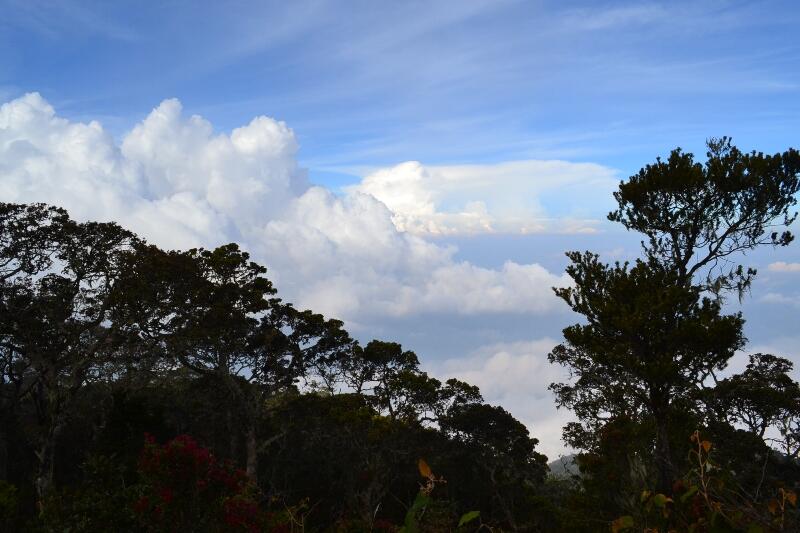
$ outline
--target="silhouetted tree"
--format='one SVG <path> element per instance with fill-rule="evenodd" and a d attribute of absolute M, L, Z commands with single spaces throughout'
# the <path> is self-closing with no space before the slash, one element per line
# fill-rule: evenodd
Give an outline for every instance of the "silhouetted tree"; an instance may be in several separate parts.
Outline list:
<path fill-rule="evenodd" d="M 646 262 L 654 261 L 676 275 L 675 282 L 687 286 L 694 284 L 718 294 L 725 289 L 747 290 L 757 271 L 732 262 L 731 257 L 765 244 L 786 247 L 794 238 L 787 228 L 797 217 L 791 210 L 797 203 L 796 195 L 800 189 L 800 152 L 792 149 L 771 156 L 758 152 L 744 153 L 734 146 L 728 137 L 708 140 L 707 161 L 703 164 L 695 161 L 693 154 L 675 148 L 666 160 L 658 159 L 621 184 L 614 195 L 619 207 L 608 218 L 644 235 L 642 246 Z"/>
<path fill-rule="evenodd" d="M 593 254 L 568 253 L 572 263 L 567 270 L 576 285 L 555 292 L 588 322 L 564 329 L 566 343 L 554 348 L 549 360 L 567 366 L 578 380 L 571 384 L 553 384 L 559 404 L 574 408 L 585 426 L 568 426 L 565 436 L 572 444 L 585 449 L 604 421 L 622 416 L 634 420 L 651 416 L 655 425 L 654 444 L 659 489 L 667 490 L 675 474 L 670 443 L 670 413 L 675 402 L 725 366 L 735 350 L 743 345 L 740 315 L 720 316 L 720 299 L 726 289 L 738 289 L 740 296 L 750 285 L 756 270 L 730 263 L 734 255 L 767 243 L 782 247 L 793 240 L 791 232 L 774 230 L 775 226 L 787 226 L 797 217 L 792 211 L 800 185 L 800 153 L 791 149 L 781 154 L 742 153 L 726 138 L 709 140 L 706 164 L 696 163 L 692 154 L 675 149 L 666 161 L 658 160 L 621 183 L 614 195 L 619 207 L 608 218 L 643 234 L 643 258 L 630 269 L 627 265 L 605 266 Z"/>
<path fill-rule="evenodd" d="M 759 437 L 763 439 L 768 428 L 777 426 L 794 410 L 800 409 L 800 387 L 789 375 L 793 367 L 789 360 L 769 354 L 757 353 L 749 356 L 749 363 L 745 371 L 720 381 L 713 390 L 713 396 L 716 401 L 720 417 L 732 424 L 740 424 Z"/>
<path fill-rule="evenodd" d="M 721 316 L 719 301 L 701 297 L 700 289 L 675 283 L 675 273 L 664 269 L 657 263 L 637 262 L 632 268 L 625 265 L 608 266 L 600 262 L 597 255 L 570 253 L 572 264 L 566 269 L 575 285 L 555 291 L 572 309 L 585 317 L 587 323 L 570 326 L 564 330 L 565 343 L 555 347 L 549 356 L 550 361 L 568 367 L 576 379 L 571 383 L 550 385 L 556 394 L 557 405 L 572 408 L 583 424 L 569 426 L 565 434 L 570 445 L 580 449 L 591 449 L 602 428 L 610 419 L 623 419 L 652 423 L 655 429 L 654 452 L 660 487 L 669 487 L 676 474 L 670 442 L 672 433 L 670 425 L 675 401 L 692 397 L 707 376 L 725 366 L 730 357 L 744 345 L 740 315 Z"/>
<path fill-rule="evenodd" d="M 0 310 L 4 357 L 7 361 L 4 372 L 4 390 L 12 390 L 13 404 L 24 397 L 30 400 L 36 411 L 37 428 L 32 438 L 38 465 L 36 486 L 39 497 L 44 497 L 52 487 L 56 445 L 75 397 L 87 383 L 97 378 L 103 366 L 116 355 L 115 325 L 108 322 L 114 300 L 113 296 L 123 254 L 139 241 L 133 234 L 112 223 L 74 223 L 63 211 L 38 204 L 27 206 L 3 204 L 0 208 L 0 240 L 3 269 L 2 306 Z"/>

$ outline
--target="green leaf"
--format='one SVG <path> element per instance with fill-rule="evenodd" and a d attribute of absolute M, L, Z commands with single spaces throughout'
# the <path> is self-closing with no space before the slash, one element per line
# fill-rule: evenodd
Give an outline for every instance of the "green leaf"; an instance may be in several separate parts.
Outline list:
<path fill-rule="evenodd" d="M 681 502 L 684 503 L 695 494 L 698 490 L 698 486 L 691 486 L 680 498 Z"/>
<path fill-rule="evenodd" d="M 654 503 L 658 508 L 662 508 L 668 503 L 672 502 L 673 500 L 663 494 L 660 493 L 655 495 L 653 499 Z"/>
<path fill-rule="evenodd" d="M 422 492 L 419 492 L 416 497 L 412 505 L 407 511 L 404 522 L 404 526 L 400 529 L 400 533 L 416 533 L 419 531 L 417 521 L 417 513 L 426 507 L 430 502 L 429 496 Z"/>
<path fill-rule="evenodd" d="M 625 515 L 614 520 L 611 525 L 612 533 L 616 533 L 620 531 L 633 528 L 635 524 L 633 517 L 629 515 Z"/>
<path fill-rule="evenodd" d="M 480 511 L 470 511 L 461 516 L 460 520 L 457 527 L 460 527 L 472 521 L 480 516 Z"/>

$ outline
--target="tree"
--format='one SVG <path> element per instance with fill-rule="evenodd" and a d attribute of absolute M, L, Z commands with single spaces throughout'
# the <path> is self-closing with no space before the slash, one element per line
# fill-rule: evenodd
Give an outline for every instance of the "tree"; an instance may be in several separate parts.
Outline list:
<path fill-rule="evenodd" d="M 758 440 L 762 447 L 766 447 L 765 442 L 777 448 L 791 460 L 798 457 L 800 450 L 800 441 L 798 433 L 800 426 L 800 385 L 789 376 L 794 365 L 789 360 L 769 354 L 757 353 L 749 356 L 749 363 L 743 372 L 720 381 L 705 394 L 712 416 L 731 427 L 743 427 Z"/>
<path fill-rule="evenodd" d="M 293 386 L 313 361 L 341 350 L 347 351 L 350 340 L 340 321 L 330 320 L 309 311 L 299 311 L 274 296 L 276 292 L 266 275 L 266 268 L 251 261 L 248 254 L 232 243 L 212 250 L 194 249 L 184 252 L 164 252 L 153 247 L 142 247 L 132 261 L 126 277 L 123 301 L 116 319 L 121 322 L 135 324 L 140 337 L 135 341 L 161 350 L 169 361 L 186 368 L 198 375 L 211 378 L 229 394 L 230 401 L 227 406 L 231 437 L 230 454 L 236 456 L 238 427 L 244 427 L 246 470 L 253 480 L 257 479 L 259 446 L 256 430 L 266 400 Z"/>
<path fill-rule="evenodd" d="M 2 264 L 2 305 L 0 309 L 0 333 L 4 358 L 3 389 L 11 391 L 14 403 L 27 396 L 36 408 L 38 426 L 33 438 L 38 466 L 36 486 L 38 497 L 43 498 L 52 488 L 56 445 L 75 397 L 87 383 L 97 378 L 104 365 L 117 355 L 117 328 L 110 320 L 122 256 L 139 242 L 133 234 L 112 223 L 74 223 L 64 211 L 39 204 L 28 206 L 1 204 L 0 209 L 0 260 Z"/>
<path fill-rule="evenodd" d="M 580 448 L 591 444 L 584 440 L 609 420 L 620 416 L 636 420 L 651 418 L 654 424 L 654 446 L 660 491 L 668 488 L 675 473 L 670 446 L 670 420 L 676 403 L 726 365 L 729 358 L 743 345 L 740 315 L 724 316 L 720 313 L 723 292 L 734 288 L 741 296 L 750 286 L 756 270 L 731 263 L 732 256 L 765 244 L 784 246 L 793 241 L 792 233 L 775 229 L 793 222 L 797 214 L 791 212 L 800 186 L 800 153 L 791 149 L 781 154 L 742 153 L 726 138 L 709 140 L 706 164 L 695 163 L 693 154 L 674 149 L 667 160 L 645 166 L 614 192 L 619 207 L 608 218 L 643 234 L 642 246 L 644 257 L 633 265 L 604 266 L 594 254 L 568 253 L 572 264 L 566 269 L 576 286 L 554 291 L 588 322 L 564 329 L 565 343 L 555 348 L 548 358 L 569 368 L 577 380 L 570 384 L 552 384 L 559 405 L 572 407 L 585 426 L 568 426 L 564 437 Z"/>
<path fill-rule="evenodd" d="M 128 323 L 137 334 L 130 343 L 146 347 L 154 354 L 161 355 L 161 364 L 168 369 L 181 366 L 221 387 L 229 400 L 223 408 L 230 422 L 230 454 L 236 455 L 239 415 L 248 429 L 255 426 L 250 389 L 253 378 L 250 340 L 262 314 L 267 313 L 278 300 L 272 298 L 276 290 L 264 275 L 267 269 L 250 261 L 247 253 L 240 251 L 234 243 L 211 250 L 194 249 L 184 252 L 165 252 L 151 246 L 142 246 L 132 255 L 121 286 L 120 304 L 115 317 L 120 323 Z"/>
<path fill-rule="evenodd" d="M 739 315 L 721 316 L 719 301 L 701 297 L 699 288 L 675 284 L 674 273 L 653 262 L 609 266 L 601 263 L 595 254 L 570 253 L 572 263 L 566 270 L 575 283 L 573 287 L 557 289 L 556 293 L 576 312 L 584 316 L 587 323 L 570 326 L 564 330 L 565 343 L 555 347 L 549 355 L 549 361 L 568 367 L 576 380 L 572 383 L 551 385 L 558 405 L 573 409 L 583 425 L 570 427 L 565 434 L 568 443 L 576 448 L 591 449 L 602 428 L 609 420 L 625 419 L 654 424 L 654 451 L 660 486 L 670 486 L 675 473 L 670 445 L 673 403 L 678 399 L 690 398 L 708 374 L 724 367 L 728 360 L 745 343 L 741 331 L 743 321 Z"/>
<path fill-rule="evenodd" d="M 800 386 L 790 376 L 793 365 L 789 360 L 769 354 L 757 353 L 749 356 L 749 362 L 745 371 L 720 381 L 711 392 L 719 417 L 733 425 L 740 424 L 763 440 L 769 427 L 778 428 L 782 421 L 792 416 L 792 412 L 800 410 Z"/>
<path fill-rule="evenodd" d="M 354 342 L 343 328 L 343 322 L 333 319 L 325 319 L 323 315 L 314 313 L 308 310 L 299 311 L 292 306 L 273 299 L 270 312 L 264 315 L 248 340 L 248 353 L 251 361 L 250 372 L 256 387 L 251 390 L 256 394 L 253 398 L 256 414 L 266 407 L 267 411 L 278 396 L 294 390 L 298 380 L 307 376 L 309 368 L 320 368 L 320 361 L 340 360 L 352 352 Z M 255 479 L 258 455 L 270 442 L 258 443 L 254 425 L 248 428 L 247 441 L 247 473 Z"/>
<path fill-rule="evenodd" d="M 644 235 L 642 246 L 646 260 L 653 260 L 676 274 L 676 284 L 692 285 L 697 275 L 705 275 L 699 286 L 717 294 L 726 289 L 747 290 L 757 271 L 732 263 L 730 257 L 765 244 L 784 247 L 793 241 L 793 234 L 787 229 L 780 231 L 776 228 L 789 226 L 798 216 L 790 210 L 798 203 L 796 196 L 800 188 L 800 152 L 791 148 L 784 152 L 770 156 L 759 152 L 743 153 L 733 145 L 729 137 L 708 140 L 707 162 L 703 165 L 695 161 L 693 154 L 683 152 L 680 148 L 673 150 L 665 162 L 659 158 L 622 183 L 614 194 L 618 207 L 607 218 Z"/>
<path fill-rule="evenodd" d="M 464 468 L 479 470 L 484 475 L 472 476 L 476 478 L 489 480 L 480 487 L 473 487 L 468 482 L 469 476 L 449 480 L 463 490 L 465 485 L 473 490 L 485 492 L 476 504 L 483 506 L 489 505 L 497 507 L 497 513 L 512 530 L 519 530 L 518 518 L 533 510 L 528 496 L 532 488 L 539 486 L 545 478 L 547 457 L 535 450 L 538 440 L 530 437 L 528 429 L 501 407 L 480 403 L 455 403 L 440 419 L 441 430 L 460 446 L 457 452 L 463 460 L 461 464 Z"/>
<path fill-rule="evenodd" d="M 25 205 L 1 203 L 0 208 L 0 411 L 0 479 L 4 479 L 7 471 L 7 447 L 8 433 L 16 424 L 20 402 L 26 397 L 34 383 L 30 378 L 30 361 L 21 350 L 15 334 L 15 328 L 12 318 L 16 310 L 29 294 L 24 280 L 52 267 L 53 256 L 58 249 L 59 235 L 70 222 L 66 212 L 60 209 L 39 204 Z"/>
<path fill-rule="evenodd" d="M 429 377 L 419 369 L 419 359 L 413 351 L 404 351 L 400 344 L 373 340 L 363 348 L 357 346 L 351 358 L 346 361 L 346 369 L 343 373 L 347 382 L 357 393 L 366 397 L 378 412 L 385 413 L 392 419 L 411 421 L 429 421 L 438 402 L 441 384 L 438 380 Z"/>

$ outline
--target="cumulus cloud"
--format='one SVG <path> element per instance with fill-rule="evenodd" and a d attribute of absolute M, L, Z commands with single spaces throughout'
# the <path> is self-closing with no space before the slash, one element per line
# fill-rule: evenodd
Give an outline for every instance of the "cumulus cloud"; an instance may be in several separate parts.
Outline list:
<path fill-rule="evenodd" d="M 535 264 L 525 265 L 509 262 L 499 269 L 488 269 L 455 260 L 456 249 L 431 242 L 397 222 L 398 210 L 412 211 L 414 199 L 399 203 L 381 194 L 377 178 L 365 178 L 365 185 L 338 196 L 327 189 L 309 186 L 305 171 L 296 164 L 297 138 L 287 124 L 262 116 L 228 134 L 215 132 L 211 124 L 200 116 L 184 116 L 178 100 L 165 100 L 117 144 L 98 122 L 78 123 L 61 118 L 43 98 L 34 92 L 0 106 L 0 200 L 16 202 L 40 201 L 64 206 L 78 219 L 115 220 L 165 247 L 211 246 L 238 240 L 269 268 L 283 296 L 301 305 L 354 322 L 361 316 L 387 314 L 399 316 L 423 312 L 460 313 L 533 313 L 549 311 L 559 305 L 549 288 L 568 281 Z M 458 181 L 469 191 L 484 191 L 471 169 L 453 167 L 441 176 Z M 501 228 L 509 219 L 498 218 L 498 193 L 486 197 L 490 225 Z M 454 222 L 440 221 L 442 227 L 464 227 L 461 217 Z M 438 188 L 431 193 L 431 206 L 438 207 Z M 566 164 L 545 161 L 543 169 Z"/>
<path fill-rule="evenodd" d="M 398 229 L 418 234 L 447 235 L 453 234 L 558 232 L 563 233 L 594 232 L 599 221 L 591 216 L 597 214 L 597 198 L 611 198 L 610 193 L 617 184 L 616 173 L 612 169 L 592 163 L 573 163 L 555 160 L 550 161 L 529 160 L 487 165 L 427 166 L 412 161 L 375 171 L 349 190 L 372 194 L 391 210 Z M 554 191 L 558 191 L 559 201 L 550 196 Z M 568 205 L 563 203 L 563 198 L 568 198 Z"/>
<path fill-rule="evenodd" d="M 79 219 L 115 220 L 142 233 L 159 244 L 169 247 L 184 247 L 223 242 L 239 236 L 237 230 L 257 223 L 263 210 L 275 214 L 305 187 L 305 177 L 294 160 L 297 147 L 293 133 L 283 124 L 262 116 L 229 135 L 214 135 L 210 124 L 199 116 L 183 117 L 178 100 L 165 100 L 118 145 L 98 122 L 74 123 L 57 116 L 54 110 L 40 95 L 32 93 L 0 106 L 0 198 L 5 201 L 25 202 L 40 201 L 63 206 Z"/>
<path fill-rule="evenodd" d="M 540 440 L 539 449 L 552 460 L 565 451 L 561 437 L 563 425 L 575 419 L 570 412 L 556 409 L 552 394 L 547 388 L 550 383 L 565 381 L 569 377 L 562 368 L 548 362 L 547 355 L 558 342 L 550 338 L 543 338 L 537 340 L 487 345 L 477 349 L 465 358 L 449 359 L 431 367 L 432 373 L 443 377 L 453 376 L 479 386 L 486 400 L 491 403 L 501 404 L 528 427 L 532 435 Z"/>
<path fill-rule="evenodd" d="M 777 261 L 768 265 L 768 270 L 773 272 L 792 273 L 800 273 L 800 263 L 789 263 L 781 261 Z"/>
<path fill-rule="evenodd" d="M 279 273 L 279 286 L 289 288 L 303 306 L 325 310 L 337 316 L 352 317 L 359 313 L 402 315 L 437 312 L 465 314 L 546 312 L 559 306 L 549 287 L 567 285 L 567 275 L 556 276 L 537 264 L 523 265 L 508 261 L 501 269 L 488 269 L 453 260 L 455 249 L 429 242 L 419 236 L 397 230 L 392 221 L 392 214 L 385 205 L 370 195 L 353 192 L 341 199 L 324 188 L 313 187 L 293 202 L 285 216 L 267 223 L 255 245 Z"/>

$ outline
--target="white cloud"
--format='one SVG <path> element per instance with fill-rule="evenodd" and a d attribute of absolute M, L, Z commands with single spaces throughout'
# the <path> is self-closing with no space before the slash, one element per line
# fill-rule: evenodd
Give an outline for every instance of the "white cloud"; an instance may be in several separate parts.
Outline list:
<path fill-rule="evenodd" d="M 353 192 L 341 199 L 323 188 L 313 187 L 295 200 L 285 216 L 267 223 L 255 246 L 277 271 L 279 287 L 289 287 L 302 305 L 344 317 L 351 317 L 363 313 L 399 316 L 424 312 L 471 314 L 503 312 L 514 313 L 546 312 L 560 305 L 549 288 L 569 283 L 566 275 L 556 276 L 537 264 L 523 265 L 508 261 L 501 269 L 488 269 L 452 259 L 456 249 L 429 242 L 419 236 L 397 230 L 385 205 L 369 195 Z"/>
<path fill-rule="evenodd" d="M 275 213 L 304 187 L 305 177 L 295 163 L 296 144 L 293 133 L 282 123 L 261 116 L 231 136 L 213 135 L 211 125 L 200 117 L 183 118 L 178 100 L 166 100 L 128 135 L 120 148 L 98 122 L 76 123 L 57 117 L 54 110 L 39 94 L 32 93 L 0 106 L 0 194 L 1 200 L 21 202 L 41 201 L 64 206 L 78 219 L 116 220 L 164 246 L 183 247 L 223 242 L 237 236 L 237 229 L 257 222 L 263 209 Z M 253 154 L 251 137 L 270 137 L 270 149 Z"/>
<path fill-rule="evenodd" d="M 98 122 L 78 123 L 60 118 L 42 97 L 34 92 L 0 106 L 0 200 L 16 202 L 41 201 L 64 206 L 78 219 L 115 220 L 165 247 L 212 246 L 236 240 L 253 252 L 254 258 L 266 264 L 284 297 L 315 310 L 353 322 L 364 316 L 406 315 L 424 312 L 472 314 L 487 313 L 542 313 L 560 306 L 549 287 L 567 283 L 567 277 L 554 275 L 538 265 L 508 262 L 500 269 L 487 269 L 453 259 L 456 249 L 427 241 L 422 236 L 399 230 L 391 210 L 374 196 L 355 189 L 340 197 L 323 188 L 308 186 L 305 172 L 298 167 L 295 157 L 298 147 L 294 133 L 284 123 L 262 116 L 228 134 L 215 133 L 211 124 L 200 116 L 184 116 L 178 100 L 164 101 L 117 144 Z M 452 167 L 441 175 L 474 191 L 486 189 L 471 169 Z M 493 210 L 502 204 L 496 192 L 488 204 Z"/>
<path fill-rule="evenodd" d="M 307 187 L 305 173 L 298 168 L 295 157 L 298 147 L 294 134 L 285 124 L 263 116 L 255 118 L 246 126 L 235 129 L 230 136 L 221 134 L 215 136 L 211 124 L 200 116 L 183 117 L 180 103 L 174 99 L 164 101 L 125 137 L 121 149 L 125 160 L 137 163 L 147 183 L 146 195 L 151 198 L 165 198 L 177 193 L 189 193 L 205 200 L 214 211 L 230 218 L 242 227 L 263 222 L 265 212 L 271 217 L 278 216 L 287 203 Z"/>
<path fill-rule="evenodd" d="M 800 263 L 789 263 L 781 261 L 777 261 L 768 265 L 768 270 L 773 272 L 792 273 L 796 273 L 800 272 Z"/>
<path fill-rule="evenodd" d="M 797 306 L 800 305 L 800 301 L 797 297 L 789 296 L 780 293 L 774 292 L 768 292 L 760 298 L 760 301 L 766 303 Z"/>
<path fill-rule="evenodd" d="M 491 233 L 531 233 L 544 232 L 571 233 L 596 231 L 597 198 L 610 198 L 617 181 L 613 169 L 590 163 L 573 163 L 555 160 L 528 160 L 486 165 L 426 166 L 413 161 L 378 170 L 370 174 L 350 190 L 371 194 L 387 205 L 393 214 L 393 220 L 399 229 L 413 233 L 437 235 Z M 558 189 L 559 200 L 543 201 L 548 194 Z M 568 206 L 564 204 L 563 198 L 568 198 Z"/>
<path fill-rule="evenodd" d="M 538 449 L 552 460 L 564 452 L 564 445 L 561 439 L 563 425 L 575 418 L 570 412 L 556 409 L 553 396 L 547 388 L 550 383 L 564 381 L 569 377 L 560 366 L 550 364 L 546 356 L 558 342 L 548 337 L 537 340 L 512 343 L 501 343 L 481 347 L 465 358 L 451 359 L 431 366 L 432 373 L 437 376 L 458 378 L 480 387 L 482 393 L 488 402 L 502 405 L 515 417 L 527 425 L 532 435 L 540 440 Z"/>

